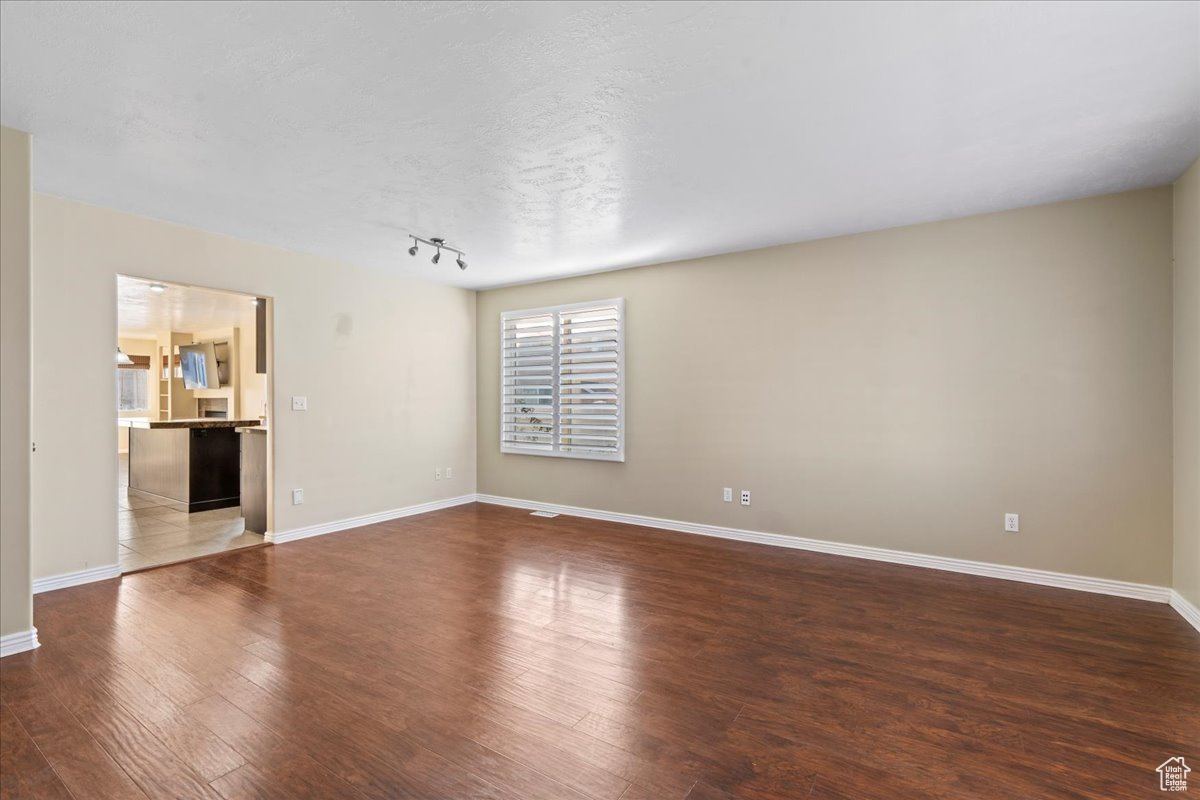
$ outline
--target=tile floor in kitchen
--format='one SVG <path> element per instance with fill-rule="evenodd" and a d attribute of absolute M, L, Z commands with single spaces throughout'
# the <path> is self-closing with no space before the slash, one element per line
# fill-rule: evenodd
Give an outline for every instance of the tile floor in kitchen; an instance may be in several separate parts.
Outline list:
<path fill-rule="evenodd" d="M 128 489 L 128 455 L 120 454 L 119 459 L 118 513 L 120 548 L 120 564 L 124 573 L 218 552 L 262 544 L 265 540 L 261 534 L 247 532 L 238 507 L 191 513 L 181 510 L 181 505 L 167 499 Z"/>

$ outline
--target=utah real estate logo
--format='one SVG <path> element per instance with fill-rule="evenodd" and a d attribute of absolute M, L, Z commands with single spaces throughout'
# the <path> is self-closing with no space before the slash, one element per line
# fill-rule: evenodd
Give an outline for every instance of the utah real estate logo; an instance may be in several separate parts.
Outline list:
<path fill-rule="evenodd" d="M 1187 791 L 1187 775 L 1191 770 L 1186 764 L 1183 757 L 1173 757 L 1166 761 L 1157 768 L 1160 778 L 1160 790 L 1165 791 Z"/>

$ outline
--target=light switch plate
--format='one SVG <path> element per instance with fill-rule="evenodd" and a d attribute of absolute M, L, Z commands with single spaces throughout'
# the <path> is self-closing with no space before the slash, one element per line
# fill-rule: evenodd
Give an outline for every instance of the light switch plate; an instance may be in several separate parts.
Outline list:
<path fill-rule="evenodd" d="M 298 505 L 304 503 L 304 489 L 293 489 L 292 494 L 292 501 L 293 505 Z"/>

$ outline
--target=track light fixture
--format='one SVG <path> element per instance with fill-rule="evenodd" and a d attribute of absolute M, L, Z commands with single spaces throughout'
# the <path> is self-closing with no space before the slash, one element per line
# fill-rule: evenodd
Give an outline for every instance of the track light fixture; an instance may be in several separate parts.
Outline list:
<path fill-rule="evenodd" d="M 465 252 L 454 247 L 447 245 L 444 239 L 437 237 L 433 237 L 426 239 L 410 235 L 413 242 L 412 246 L 408 250 L 409 256 L 416 256 L 419 244 L 422 243 L 435 247 L 436 251 L 431 260 L 434 265 L 439 264 L 442 250 L 447 250 L 457 255 L 456 262 L 461 270 L 465 270 L 467 266 L 465 259 Z"/>

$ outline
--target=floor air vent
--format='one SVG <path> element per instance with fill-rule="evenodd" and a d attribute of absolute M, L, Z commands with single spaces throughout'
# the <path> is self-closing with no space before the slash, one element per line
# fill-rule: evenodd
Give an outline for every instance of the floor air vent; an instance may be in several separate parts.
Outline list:
<path fill-rule="evenodd" d="M 531 512 L 531 516 L 547 518 L 554 518 L 560 515 L 554 512 L 542 511 L 535 511 Z"/>

